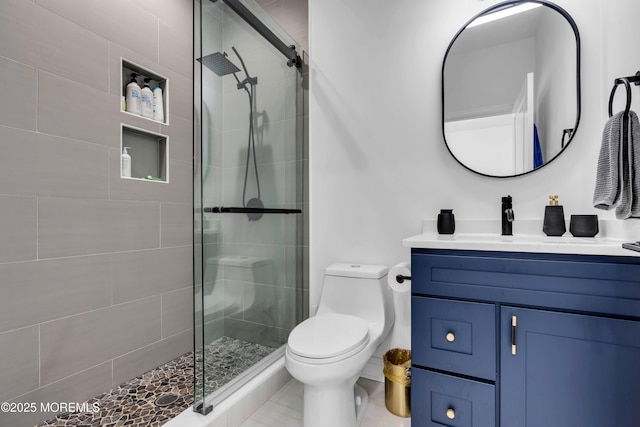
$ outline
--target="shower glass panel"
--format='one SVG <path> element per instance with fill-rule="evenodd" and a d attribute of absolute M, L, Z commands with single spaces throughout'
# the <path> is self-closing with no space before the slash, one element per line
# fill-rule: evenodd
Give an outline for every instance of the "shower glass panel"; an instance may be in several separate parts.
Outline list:
<path fill-rule="evenodd" d="M 307 315 L 303 264 L 307 248 L 303 235 L 306 205 L 305 162 L 302 77 L 299 69 L 288 65 L 286 57 L 223 1 L 194 0 L 194 244 L 194 409 L 204 414 L 269 364 L 282 356 L 289 332 Z M 287 46 L 296 45 L 253 0 L 241 0 L 242 4 Z"/>

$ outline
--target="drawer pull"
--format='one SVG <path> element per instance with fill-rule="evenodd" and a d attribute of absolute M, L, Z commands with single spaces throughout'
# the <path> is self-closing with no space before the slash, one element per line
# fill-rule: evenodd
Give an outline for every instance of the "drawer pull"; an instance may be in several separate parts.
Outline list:
<path fill-rule="evenodd" d="M 455 419 L 455 413 L 454 409 L 450 408 L 448 410 L 447 408 L 446 414 L 447 418 L 449 418 L 451 420 Z"/>
<path fill-rule="evenodd" d="M 446 334 L 446 340 L 449 342 L 454 342 L 455 340 L 455 335 L 451 332 L 450 332 Z"/>
<path fill-rule="evenodd" d="M 511 354 L 514 355 L 516 354 L 516 343 L 517 329 L 516 331 L 517 325 L 517 318 L 516 316 L 512 316 L 511 323 L 511 330 L 512 334 L 511 339 Z"/>

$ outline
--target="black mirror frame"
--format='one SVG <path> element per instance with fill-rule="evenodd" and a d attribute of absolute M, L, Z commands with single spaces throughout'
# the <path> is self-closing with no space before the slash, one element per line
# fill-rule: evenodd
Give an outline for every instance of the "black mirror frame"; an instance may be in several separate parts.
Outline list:
<path fill-rule="evenodd" d="M 549 164 L 561 155 L 573 140 L 580 121 L 581 111 L 581 89 L 580 68 L 581 60 L 580 37 L 577 25 L 569 13 L 561 7 L 551 2 L 544 0 L 508 0 L 496 4 L 486 9 L 472 17 L 455 35 L 449 45 L 443 58 L 441 78 L 441 95 L 442 133 L 444 142 L 447 149 L 453 158 L 462 166 L 473 173 L 487 177 L 496 178 L 511 178 L 526 175 L 541 169 Z M 538 3 L 550 8 L 561 14 L 567 21 L 573 30 L 576 42 L 576 92 L 577 103 L 576 120 L 568 141 L 563 146 L 560 151 L 550 160 L 539 167 L 523 173 L 519 174 L 504 176 L 493 175 L 482 173 L 470 168 L 461 162 L 452 152 L 447 142 L 445 134 L 445 92 L 444 85 L 445 77 L 444 75 L 446 60 L 453 45 L 462 32 L 476 19 L 486 14 L 508 6 L 514 6 L 523 3 Z"/>

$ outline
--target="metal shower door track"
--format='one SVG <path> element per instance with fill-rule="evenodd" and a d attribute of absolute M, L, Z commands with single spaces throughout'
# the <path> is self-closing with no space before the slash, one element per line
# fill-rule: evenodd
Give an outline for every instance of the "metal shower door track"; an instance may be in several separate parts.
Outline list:
<path fill-rule="evenodd" d="M 287 64 L 289 67 L 294 66 L 299 69 L 303 63 L 296 51 L 295 46 L 288 46 L 279 38 L 261 21 L 245 6 L 238 0 L 221 0 L 268 41 L 288 59 Z M 209 0 L 215 2 L 219 0 Z"/>

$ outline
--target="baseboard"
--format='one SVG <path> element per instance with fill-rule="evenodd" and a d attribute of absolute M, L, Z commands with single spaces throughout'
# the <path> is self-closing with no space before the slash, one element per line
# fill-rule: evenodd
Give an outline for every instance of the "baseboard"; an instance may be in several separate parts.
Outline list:
<path fill-rule="evenodd" d="M 380 382 L 384 382 L 383 367 L 383 360 L 379 357 L 372 357 L 368 362 L 362 372 L 361 377 L 364 378 Z"/>

